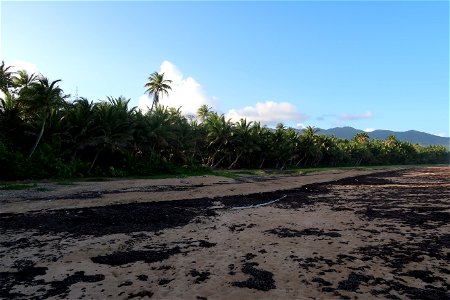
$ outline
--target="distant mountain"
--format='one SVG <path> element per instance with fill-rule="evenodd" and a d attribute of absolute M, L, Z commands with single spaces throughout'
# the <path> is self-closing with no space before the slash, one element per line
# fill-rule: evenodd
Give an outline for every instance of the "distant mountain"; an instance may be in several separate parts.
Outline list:
<path fill-rule="evenodd" d="M 351 139 L 358 133 L 364 132 L 362 131 L 364 130 L 360 130 L 350 127 L 335 127 L 337 128 L 325 129 L 319 129 L 318 133 L 319 135 L 324 134 L 328 136 L 334 135 L 335 137 L 343 139 Z"/>
<path fill-rule="evenodd" d="M 411 130 L 404 132 L 398 132 L 386 130 L 375 130 L 375 131 L 367 133 L 370 139 L 386 139 L 390 135 L 394 135 L 398 140 L 410 142 L 414 144 L 429 145 L 441 145 L 450 148 L 450 137 L 442 137 L 418 131 Z M 318 134 L 333 135 L 338 138 L 345 139 L 352 139 L 356 133 L 360 133 L 365 131 L 349 127 L 335 127 L 337 128 L 325 129 L 319 129 Z"/>

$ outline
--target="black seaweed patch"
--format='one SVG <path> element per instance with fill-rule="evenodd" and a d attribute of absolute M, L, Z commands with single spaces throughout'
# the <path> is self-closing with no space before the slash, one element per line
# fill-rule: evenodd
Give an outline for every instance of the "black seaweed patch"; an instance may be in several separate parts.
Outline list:
<path fill-rule="evenodd" d="M 251 276 L 250 278 L 244 281 L 237 281 L 232 283 L 232 285 L 238 287 L 242 287 L 264 291 L 268 291 L 268 290 L 276 288 L 274 279 L 273 278 L 273 273 L 263 270 L 257 269 L 254 267 L 255 263 L 245 263 L 242 269 L 242 272 Z"/>
<path fill-rule="evenodd" d="M 111 254 L 102 256 L 92 257 L 91 259 L 94 263 L 105 264 L 114 266 L 127 264 L 132 263 L 139 261 L 143 261 L 147 263 L 159 262 L 167 259 L 171 256 L 180 253 L 180 247 L 175 247 L 171 249 L 156 250 L 140 251 L 115 252 Z"/>

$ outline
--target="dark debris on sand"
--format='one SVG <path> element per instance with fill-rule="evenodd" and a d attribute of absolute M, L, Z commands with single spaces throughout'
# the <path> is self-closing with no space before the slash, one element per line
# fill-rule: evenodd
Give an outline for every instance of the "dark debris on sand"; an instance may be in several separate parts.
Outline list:
<path fill-rule="evenodd" d="M 111 254 L 93 257 L 91 259 L 94 263 L 111 265 L 112 266 L 122 265 L 136 262 L 141 261 L 148 263 L 159 262 L 167 259 L 171 256 L 180 253 L 180 247 L 176 246 L 176 247 L 168 249 L 154 250 L 137 250 L 122 252 L 123 251 L 118 251 Z"/>
<path fill-rule="evenodd" d="M 0 298 L 5 299 L 44 299 L 56 296 L 67 297 L 70 290 L 71 285 L 81 282 L 96 282 L 104 280 L 105 276 L 101 274 L 91 275 L 85 275 L 85 271 L 78 271 L 71 275 L 67 274 L 67 277 L 61 280 L 58 280 L 47 282 L 43 280 L 36 280 L 35 277 L 41 275 L 45 275 L 48 269 L 45 267 L 36 267 L 34 262 L 27 260 L 20 260 L 15 262 L 14 267 L 18 270 L 15 272 L 0 272 Z M 42 286 L 41 291 L 44 295 L 36 295 L 32 296 L 26 295 L 20 292 L 12 292 L 15 286 L 20 284 L 29 285 Z"/>
<path fill-rule="evenodd" d="M 153 292 L 149 291 L 142 291 L 135 293 L 131 293 L 128 295 L 128 299 L 138 298 L 140 299 L 144 297 L 148 297 L 150 298 L 153 296 Z"/>
<path fill-rule="evenodd" d="M 396 180 L 407 171 L 395 171 L 342 179 L 330 183 L 312 184 L 293 190 L 216 198 L 214 202 L 220 201 L 225 208 L 265 203 L 286 196 L 271 206 L 281 209 L 297 209 L 320 203 L 328 206 L 335 211 L 354 212 L 368 224 L 376 223 L 376 229 L 364 228 L 352 228 L 355 234 L 364 232 L 375 236 L 365 246 L 354 249 L 348 253 L 337 254 L 336 258 L 318 256 L 310 257 L 300 257 L 293 255 L 286 258 L 298 263 L 299 268 L 308 272 L 337 272 L 331 266 L 349 264 L 356 255 L 368 265 L 351 269 L 346 279 L 332 282 L 316 275 L 312 280 L 324 292 L 331 292 L 344 299 L 353 293 L 359 293 L 362 286 L 376 297 L 389 298 L 405 297 L 415 299 L 450 299 L 448 278 L 450 259 L 450 234 L 438 230 L 450 221 L 449 207 L 450 191 L 441 182 L 448 182 L 448 178 L 440 178 L 438 174 L 434 176 L 421 175 L 421 180 L 431 184 L 417 189 L 413 183 L 395 187 Z M 77 237 L 88 235 L 99 236 L 118 233 L 149 232 L 156 233 L 168 228 L 184 226 L 198 218 L 210 218 L 216 216 L 212 198 L 191 200 L 117 205 L 97 207 L 34 212 L 19 214 L 0 214 L 0 235 L 10 230 L 36 230 L 41 234 L 62 233 Z M 17 261 L 13 267 L 18 271 L 0 272 L 0 298 L 11 299 L 31 298 L 13 287 L 19 285 L 42 286 L 41 295 L 34 298 L 66 296 L 72 284 L 79 282 L 95 282 L 103 280 L 103 275 L 86 275 L 82 272 L 76 272 L 59 281 L 47 282 L 34 278 L 46 274 L 48 268 L 36 266 L 33 261 Z M 156 249 L 121 251 L 91 258 L 94 263 L 117 266 L 135 262 L 159 262 L 187 250 L 176 246 L 166 247 Z M 232 286 L 267 291 L 276 287 L 272 272 L 259 268 L 257 263 L 249 261 L 256 256 L 250 253 L 245 256 L 241 271 L 250 276 L 247 280 L 231 282 Z M 312 236 L 316 237 L 339 238 L 341 234 L 336 231 L 311 228 L 300 230 L 279 227 L 265 232 L 284 238 Z M 48 244 L 32 238 L 21 238 L 16 240 L 0 241 L 1 246 L 7 249 L 20 249 L 30 247 L 43 247 Z M 392 271 L 393 279 L 389 280 L 375 277 L 370 272 L 369 262 L 376 261 Z M 438 263 L 438 268 L 411 270 L 407 267 L 422 262 L 427 259 Z M 374 240 L 382 232 L 402 235 L 405 240 Z M 194 269 L 189 274 L 201 282 L 211 276 L 208 271 L 201 272 Z M 357 188 L 359 198 L 347 198 L 344 192 L 336 192 L 335 187 L 351 190 Z M 204 240 L 199 240 L 185 245 L 208 248 L 214 247 L 215 243 Z M 133 294 L 128 294 L 128 298 L 152 297 L 153 293 L 148 290 Z M 244 224 L 231 224 L 229 230 L 236 233 L 251 227 Z M 238 269 L 234 264 L 229 264 L 229 274 L 234 275 Z M 423 282 L 422 287 L 413 286 L 410 280 Z M 80 196 L 89 197 L 99 196 L 87 194 Z M 171 267 L 163 266 L 165 270 Z"/>
<path fill-rule="evenodd" d="M 170 201 L 150 203 L 128 204 L 115 205 L 100 207 L 56 210 L 52 211 L 17 214 L 0 214 L 0 229 L 5 230 L 30 229 L 37 230 L 48 233 L 49 232 L 60 233 L 60 232 L 69 233 L 73 236 L 90 235 L 99 236 L 118 233 L 129 233 L 143 231 L 157 231 L 185 225 L 192 221 L 195 217 L 202 216 L 208 217 L 215 216 L 215 211 L 208 208 L 211 204 L 210 199 L 200 199 L 202 200 Z"/>
<path fill-rule="evenodd" d="M 237 287 L 261 290 L 262 291 L 267 291 L 271 289 L 276 289 L 274 278 L 273 280 L 273 273 L 263 270 L 254 267 L 259 264 L 252 262 L 246 262 L 242 268 L 242 272 L 251 276 L 250 278 L 244 281 L 238 281 L 232 282 L 232 285 Z"/>
<path fill-rule="evenodd" d="M 323 231 L 325 230 L 320 230 L 317 228 L 307 228 L 303 230 L 298 230 L 286 228 L 276 228 L 266 231 L 266 232 L 274 234 L 281 238 L 292 237 L 312 236 L 323 237 L 321 236 L 334 237 L 341 237 L 341 233 L 340 235 L 336 230 L 332 230 L 328 232 Z"/>
<path fill-rule="evenodd" d="M 196 278 L 194 282 L 194 283 L 198 284 L 204 281 L 205 281 L 210 278 L 211 273 L 208 271 L 206 271 L 200 272 L 195 269 L 192 269 L 189 274 L 193 277 L 195 277 Z"/>

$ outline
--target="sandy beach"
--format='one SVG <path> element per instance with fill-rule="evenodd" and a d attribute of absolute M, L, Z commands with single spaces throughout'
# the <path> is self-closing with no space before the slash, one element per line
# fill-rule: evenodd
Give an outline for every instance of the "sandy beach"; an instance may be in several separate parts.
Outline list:
<path fill-rule="evenodd" d="M 410 169 L 361 171 L 354 170 L 313 173 L 301 176 L 242 176 L 237 179 L 209 176 L 151 180 L 120 180 L 100 182 L 76 182 L 72 184 L 40 183 L 33 189 L 21 191 L 0 191 L 0 228 L 2 239 L 0 243 L 0 298 L 17 299 L 106 299 L 376 299 L 450 299 L 450 167 L 426 167 Z"/>

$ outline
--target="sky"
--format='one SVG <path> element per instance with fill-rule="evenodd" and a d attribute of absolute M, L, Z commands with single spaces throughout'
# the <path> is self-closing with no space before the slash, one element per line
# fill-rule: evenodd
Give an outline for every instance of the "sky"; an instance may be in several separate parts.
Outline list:
<path fill-rule="evenodd" d="M 296 128 L 307 126 L 326 128 L 349 126 L 364 130 L 385 129 L 397 131 L 416 130 L 449 137 L 449 1 L 437 1 L 213 1 L 135 1 L 44 1 L 6 1 L 1 1 L 0 59 L 15 68 L 40 73 L 52 80 L 61 79 L 60 87 L 74 99 L 77 95 L 96 101 L 122 96 L 130 99 L 130 105 L 146 110 L 152 98 L 145 94 L 144 86 L 152 72 L 164 72 L 165 78 L 172 80 L 172 92 L 160 101 L 163 105 L 180 108 L 184 114 L 195 114 L 200 105 L 205 104 L 234 121 L 245 118 L 271 126 L 281 123 Z"/>

